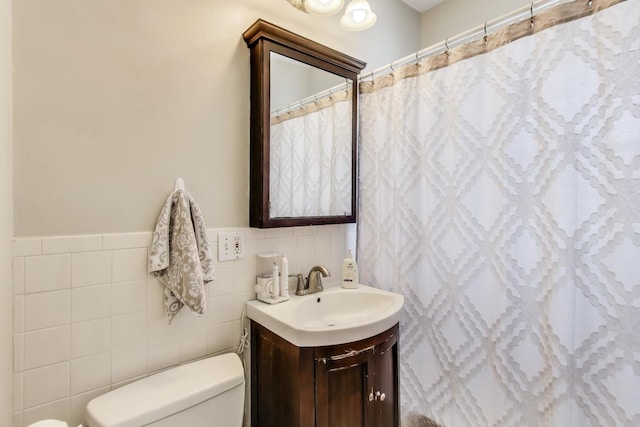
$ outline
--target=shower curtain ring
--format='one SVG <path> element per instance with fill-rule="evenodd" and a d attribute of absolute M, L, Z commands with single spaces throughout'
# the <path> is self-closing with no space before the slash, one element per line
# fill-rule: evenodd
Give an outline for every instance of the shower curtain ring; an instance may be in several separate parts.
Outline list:
<path fill-rule="evenodd" d="M 446 40 L 444 41 L 446 49 L 444 53 L 449 54 L 449 50 L 448 39 L 444 39 Z"/>
<path fill-rule="evenodd" d="M 588 2 L 587 2 L 590 9 L 592 9 L 593 2 L 592 0 L 588 0 Z"/>
<path fill-rule="evenodd" d="M 533 10 L 535 1 L 532 1 L 530 5 L 530 25 L 533 30 L 534 24 L 534 12 Z"/>
<path fill-rule="evenodd" d="M 484 33 L 483 40 L 484 44 L 487 44 L 488 40 L 487 29 L 487 22 L 485 22 L 484 25 Z"/>

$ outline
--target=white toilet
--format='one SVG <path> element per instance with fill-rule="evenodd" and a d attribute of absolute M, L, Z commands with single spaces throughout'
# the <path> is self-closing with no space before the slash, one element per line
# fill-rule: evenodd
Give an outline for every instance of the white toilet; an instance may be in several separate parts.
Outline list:
<path fill-rule="evenodd" d="M 139 427 L 143 426 L 164 427 L 186 426 L 193 427 L 211 426 L 228 427 L 241 427 L 243 419 L 245 387 L 243 366 L 237 354 L 230 353 L 193 362 L 155 374 L 102 395 L 89 402 L 86 408 L 86 420 L 89 427 Z"/>
<path fill-rule="evenodd" d="M 42 420 L 35 423 L 29 425 L 28 427 L 68 427 L 68 425 L 66 422 L 57 420 L 49 419 L 45 419 L 47 420 Z"/>

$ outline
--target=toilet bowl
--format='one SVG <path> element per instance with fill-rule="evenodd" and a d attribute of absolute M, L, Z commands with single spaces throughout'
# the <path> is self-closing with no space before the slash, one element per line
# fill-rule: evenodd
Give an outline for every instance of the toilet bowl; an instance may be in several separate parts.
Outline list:
<path fill-rule="evenodd" d="M 222 427 L 241 427 L 243 422 L 245 386 L 243 366 L 238 356 L 234 352 L 193 362 L 152 375 L 102 395 L 90 401 L 86 408 L 86 420 L 89 427 L 138 427 L 142 426 L 165 427 L 187 426 L 192 427 L 217 426 Z"/>
<path fill-rule="evenodd" d="M 35 423 L 29 425 L 28 427 L 68 427 L 68 425 L 66 422 L 57 420 L 49 419 L 45 419 L 47 420 L 42 420 Z"/>

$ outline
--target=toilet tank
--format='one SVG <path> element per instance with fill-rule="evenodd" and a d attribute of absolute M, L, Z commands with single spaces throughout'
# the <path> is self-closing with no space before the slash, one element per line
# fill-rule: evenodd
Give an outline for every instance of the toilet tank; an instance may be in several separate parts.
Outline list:
<path fill-rule="evenodd" d="M 244 408 L 244 373 L 242 363 L 236 354 L 230 353 L 185 364 L 139 380 L 100 396 L 89 402 L 86 409 L 86 417 L 89 427 L 191 426 L 190 427 L 204 426 L 241 427 Z"/>

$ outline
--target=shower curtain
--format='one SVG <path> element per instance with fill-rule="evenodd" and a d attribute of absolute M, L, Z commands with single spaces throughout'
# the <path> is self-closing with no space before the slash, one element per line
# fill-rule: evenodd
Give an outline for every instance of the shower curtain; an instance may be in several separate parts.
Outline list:
<path fill-rule="evenodd" d="M 640 426 L 640 0 L 628 0 L 611 6 L 603 2 L 577 2 L 587 16 L 540 30 L 506 44 L 495 37 L 488 52 L 457 61 L 465 46 L 361 85 L 360 200 L 358 227 L 358 259 L 362 282 L 405 295 L 400 340 L 401 405 L 403 426 L 426 426 L 432 421 L 446 427 L 469 426 Z M 552 17 L 556 7 L 547 15 L 547 22 L 566 21 Z"/>
<path fill-rule="evenodd" d="M 352 192 L 352 175 L 351 90 L 349 89 L 281 116 L 272 118 L 270 141 L 270 214 L 271 218 L 282 217 L 322 216 L 351 214 Z"/>

